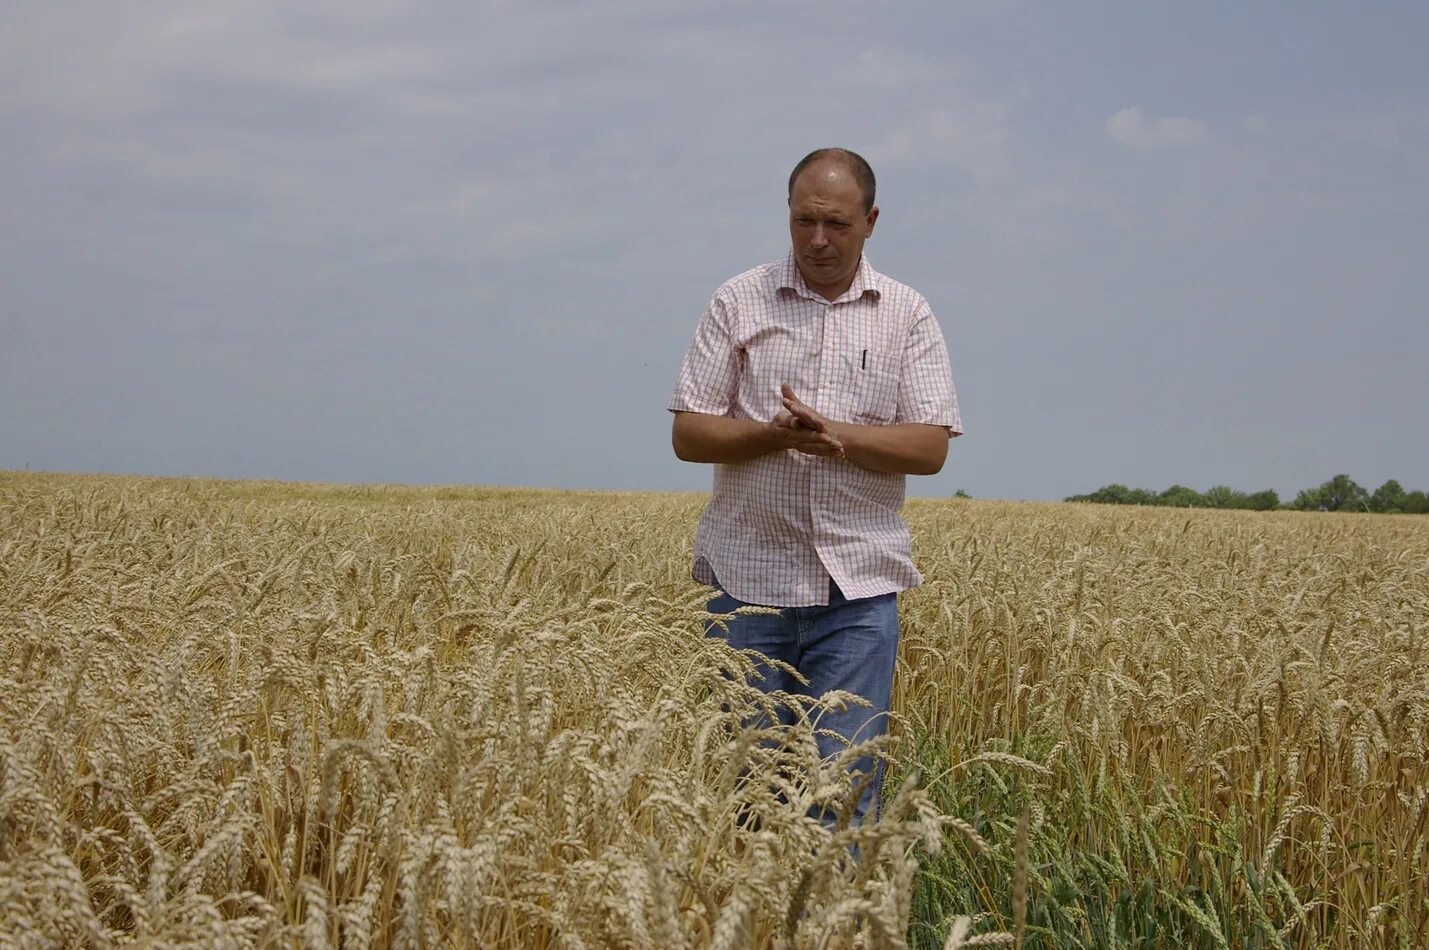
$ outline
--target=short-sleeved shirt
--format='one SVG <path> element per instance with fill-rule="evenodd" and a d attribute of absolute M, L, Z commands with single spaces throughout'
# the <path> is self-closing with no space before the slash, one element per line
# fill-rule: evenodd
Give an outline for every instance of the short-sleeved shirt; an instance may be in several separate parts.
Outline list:
<path fill-rule="evenodd" d="M 785 259 L 751 269 L 720 286 L 701 318 L 667 409 L 768 422 L 782 409 L 781 384 L 789 384 L 800 399 L 831 420 L 870 425 L 921 423 L 945 427 L 951 437 L 963 432 L 943 333 L 926 300 L 914 290 L 873 270 L 864 257 L 848 290 L 831 303 L 808 289 L 791 252 Z M 713 495 L 697 527 L 692 575 L 702 584 L 715 584 L 745 603 L 784 607 L 828 604 L 831 578 L 849 600 L 907 590 L 923 580 L 911 558 L 909 531 L 898 513 L 905 499 L 905 475 L 871 471 L 845 459 L 808 455 L 789 448 L 740 463 L 714 465 Z"/>

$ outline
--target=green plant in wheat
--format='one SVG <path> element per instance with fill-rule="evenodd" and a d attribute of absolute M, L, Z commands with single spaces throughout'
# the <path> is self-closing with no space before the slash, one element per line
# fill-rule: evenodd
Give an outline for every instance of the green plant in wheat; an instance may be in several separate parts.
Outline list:
<path fill-rule="evenodd" d="M 991 847 L 983 850 L 957 840 L 925 865 L 915 898 L 913 944 L 935 947 L 949 916 L 983 913 L 1001 924 L 1020 923 L 1027 947 L 1413 947 L 1429 945 L 1428 808 L 1429 671 L 1421 647 L 1429 608 L 1429 532 L 1407 517 L 1370 525 L 1343 516 L 1163 511 L 992 504 L 916 505 L 911 517 L 923 562 L 935 565 L 928 586 L 906 597 L 900 707 L 909 720 L 901 759 L 920 771 L 938 809 L 964 818 Z M 1016 827 L 1028 823 L 1026 908 L 1017 920 Z M 991 754 L 1024 760 L 1020 767 L 987 761 Z"/>

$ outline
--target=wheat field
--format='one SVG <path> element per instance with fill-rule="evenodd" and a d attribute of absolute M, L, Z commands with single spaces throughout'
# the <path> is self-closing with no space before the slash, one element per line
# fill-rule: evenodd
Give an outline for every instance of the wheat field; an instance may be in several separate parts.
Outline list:
<path fill-rule="evenodd" d="M 839 764 L 817 759 L 817 705 L 788 730 L 741 727 L 770 698 L 742 683 L 751 662 L 704 635 L 704 592 L 688 578 L 689 551 L 702 496 L 307 485 L 0 473 L 0 943 L 19 946 L 948 947 L 1002 944 L 1047 947 L 1416 947 L 1429 945 L 1428 677 L 1422 643 L 1429 618 L 1429 522 L 1412 517 L 1237 513 L 963 501 L 912 501 L 906 511 L 926 585 L 905 595 L 893 734 L 879 749 L 893 761 L 882 822 L 862 829 L 811 817 L 820 807 L 846 817 L 851 795 Z"/>

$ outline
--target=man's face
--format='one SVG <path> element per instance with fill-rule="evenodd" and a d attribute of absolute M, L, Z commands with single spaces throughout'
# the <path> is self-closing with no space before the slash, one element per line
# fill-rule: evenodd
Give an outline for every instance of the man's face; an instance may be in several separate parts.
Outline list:
<path fill-rule="evenodd" d="M 865 240 L 872 234 L 878 214 L 876 206 L 865 213 L 862 192 L 853 177 L 837 162 L 816 162 L 805 169 L 796 180 L 789 200 L 791 237 L 796 261 L 808 287 L 831 301 L 847 290 L 859 265 Z"/>

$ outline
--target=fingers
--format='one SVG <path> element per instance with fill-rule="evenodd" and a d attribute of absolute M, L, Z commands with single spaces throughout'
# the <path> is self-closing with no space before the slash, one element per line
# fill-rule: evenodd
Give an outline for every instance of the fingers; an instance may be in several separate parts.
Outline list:
<path fill-rule="evenodd" d="M 779 440 L 786 449 L 794 449 L 810 456 L 827 456 L 843 459 L 843 443 L 830 431 L 818 431 L 809 427 L 788 410 L 783 410 L 768 423 L 779 435 Z"/>
<path fill-rule="evenodd" d="M 782 384 L 781 391 L 784 406 L 798 421 L 807 427 L 816 431 L 827 433 L 828 427 L 827 420 L 800 400 L 788 384 Z"/>
<path fill-rule="evenodd" d="M 827 432 L 827 424 L 819 415 L 800 403 L 796 402 L 786 402 L 786 406 L 800 424 L 812 430 L 822 432 Z"/>
<path fill-rule="evenodd" d="M 815 432 L 805 429 L 795 431 L 790 447 L 807 454 L 841 457 L 844 450 L 841 442 L 831 434 L 826 432 Z"/>
<path fill-rule="evenodd" d="M 801 453 L 813 456 L 836 458 L 841 458 L 845 455 L 842 446 L 837 443 L 809 442 L 790 447 Z"/>

